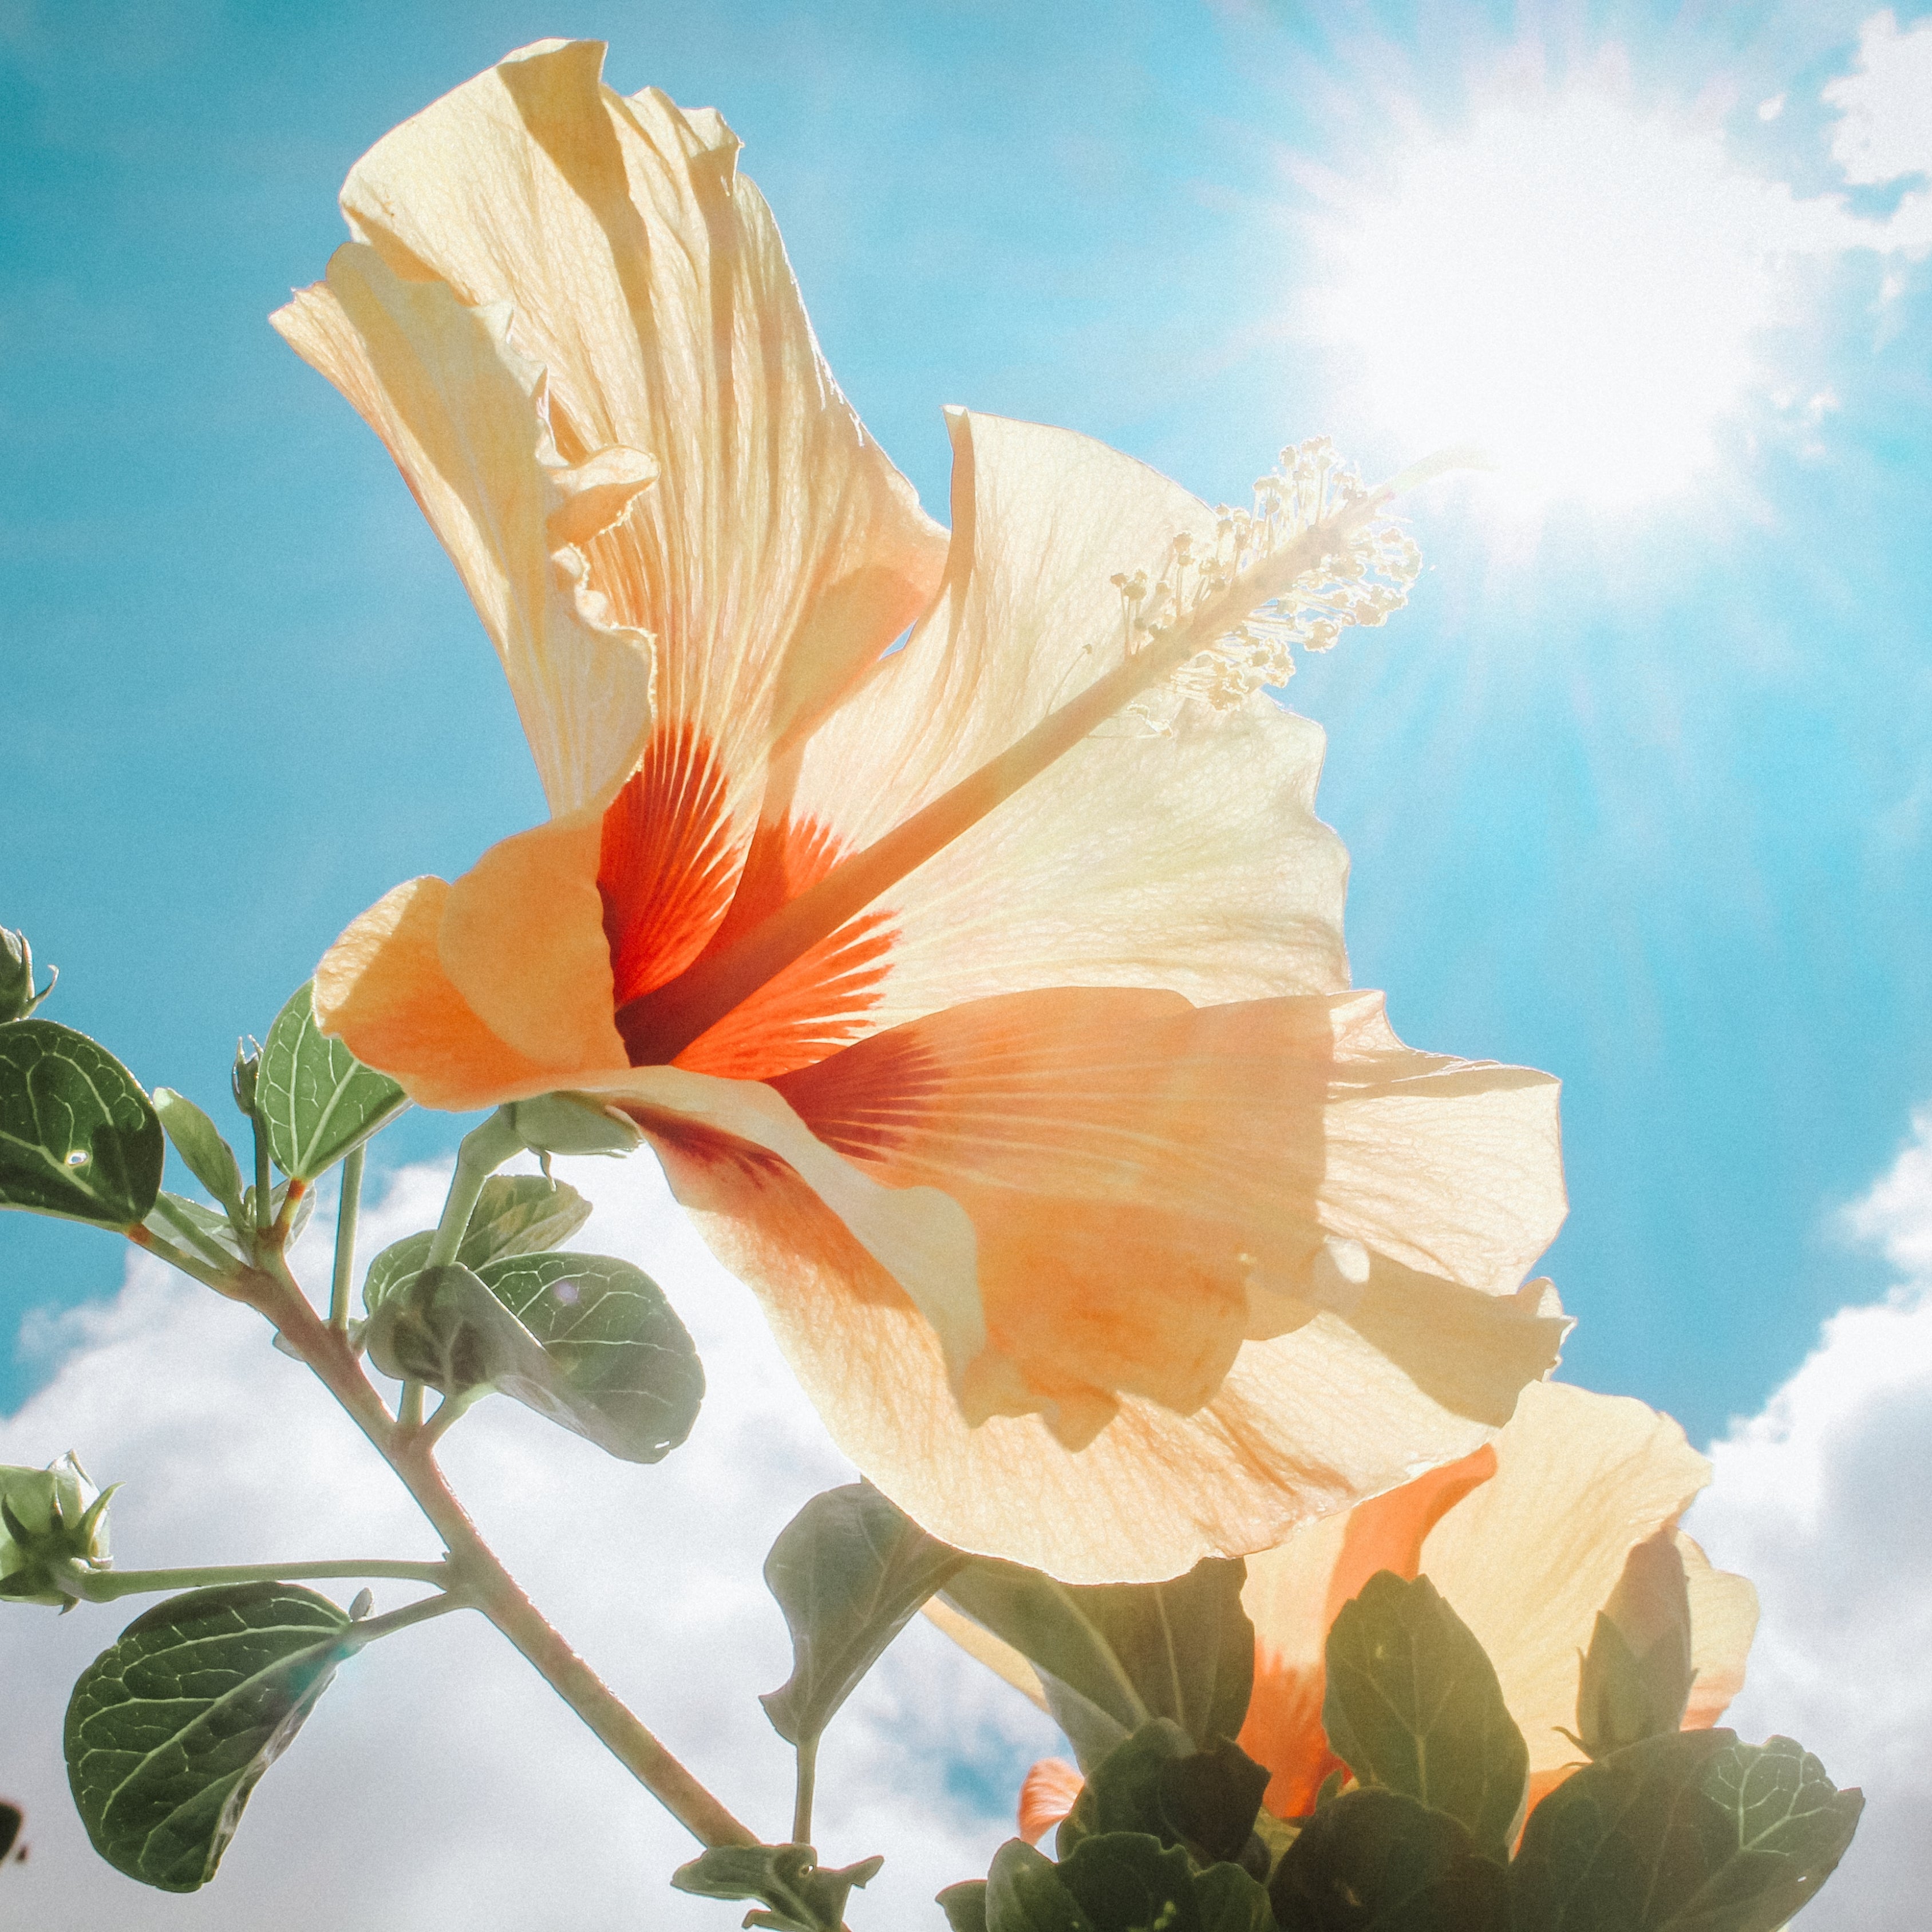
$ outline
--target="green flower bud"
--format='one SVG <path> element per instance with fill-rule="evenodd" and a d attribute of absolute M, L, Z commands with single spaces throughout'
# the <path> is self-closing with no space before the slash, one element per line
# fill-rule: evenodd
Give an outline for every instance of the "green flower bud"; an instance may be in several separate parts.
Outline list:
<path fill-rule="evenodd" d="M 58 978 L 58 968 L 52 969 L 48 986 L 37 992 L 34 986 L 34 970 L 31 947 L 23 932 L 0 928 L 0 1024 L 28 1018 L 52 990 Z"/>
<path fill-rule="evenodd" d="M 1694 1679 L 1690 1606 L 1684 1570 L 1673 1522 L 1631 1548 L 1620 1579 L 1598 1616 L 1580 1680 L 1577 1742 L 1594 1760 L 1652 1736 L 1676 1732 L 1681 1726 Z"/>
<path fill-rule="evenodd" d="M 642 1131 L 625 1114 L 592 1096 L 561 1091 L 506 1105 L 500 1112 L 512 1130 L 532 1150 L 544 1155 L 604 1154 L 622 1156 L 633 1152 L 643 1140 Z"/>
<path fill-rule="evenodd" d="M 244 1116 L 253 1117 L 255 1112 L 257 1083 L 261 1060 L 260 1048 L 251 1041 L 238 1041 L 231 1076 L 232 1092 L 237 1107 Z"/>
<path fill-rule="evenodd" d="M 0 1598 L 68 1607 L 80 1596 L 84 1574 L 110 1568 L 106 1512 L 114 1489 L 98 1492 L 70 1451 L 44 1470 L 0 1466 Z"/>

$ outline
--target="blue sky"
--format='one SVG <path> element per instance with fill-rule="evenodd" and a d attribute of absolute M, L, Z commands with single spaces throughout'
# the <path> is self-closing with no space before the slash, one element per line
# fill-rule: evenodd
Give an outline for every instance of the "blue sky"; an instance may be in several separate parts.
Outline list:
<path fill-rule="evenodd" d="M 1732 166 L 1880 236 L 1924 180 L 1846 181 L 1826 89 L 1857 68 L 1867 6 L 1602 7 L 655 5 L 5 4 L 0 10 L 0 915 L 64 970 L 52 1015 L 99 1034 L 140 1076 L 221 1107 L 235 1034 L 262 1029 L 344 921 L 402 877 L 456 871 L 542 808 L 496 664 L 451 571 L 373 437 L 265 323 L 290 286 L 316 278 L 342 233 L 333 196 L 350 161 L 388 126 L 512 47 L 548 32 L 608 38 L 610 80 L 722 109 L 778 215 L 828 358 L 876 434 L 943 514 L 946 402 L 1070 425 L 1144 458 L 1210 499 L 1239 496 L 1282 440 L 1326 430 L 1373 472 L 1418 454 L 1376 398 L 1394 378 L 1310 320 L 1342 229 L 1420 143 L 1456 136 L 1502 82 L 1552 96 L 1584 79 L 1721 139 Z M 1704 468 L 1688 486 L 1615 508 L 1558 497 L 1531 512 L 1484 482 L 1442 485 L 1413 509 L 1429 567 L 1409 611 L 1306 668 L 1290 696 L 1331 731 L 1322 806 L 1354 854 L 1349 929 L 1358 980 L 1388 988 L 1397 1028 L 1420 1046 L 1529 1063 L 1562 1075 L 1572 1219 L 1546 1264 L 1580 1319 L 1567 1372 L 1671 1409 L 1700 1440 L 1762 1404 L 1834 1309 L 1877 1293 L 1885 1276 L 1834 1233 L 1834 1211 L 1887 1168 L 1932 1090 L 1932 740 L 1928 269 L 1902 244 L 1801 250 Z M 125 1255 L 104 1236 L 16 1216 L 0 1221 L 0 1342 L 25 1314 L 114 1289 Z M 416 1114 L 383 1143 L 394 1160 L 446 1149 L 457 1124 Z M 31 1353 L 0 1364 L 0 1404 L 26 1394 L 49 1367 Z"/>

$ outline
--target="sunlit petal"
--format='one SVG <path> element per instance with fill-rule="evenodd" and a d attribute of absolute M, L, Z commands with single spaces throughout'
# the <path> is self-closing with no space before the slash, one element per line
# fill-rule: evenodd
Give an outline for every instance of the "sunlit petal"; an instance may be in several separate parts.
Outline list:
<path fill-rule="evenodd" d="M 544 417 L 542 372 L 506 341 L 507 308 L 466 308 L 442 284 L 399 279 L 370 248 L 352 244 L 337 251 L 326 282 L 300 292 L 272 320 L 298 352 L 334 382 L 383 440 L 456 566 L 503 664 L 549 802 L 558 812 L 603 802 L 634 764 L 652 721 L 652 653 L 648 637 L 612 617 L 584 580 L 580 556 L 568 539 L 622 518 L 656 472 L 655 463 L 634 449 L 606 447 L 576 468 L 558 458 Z"/>

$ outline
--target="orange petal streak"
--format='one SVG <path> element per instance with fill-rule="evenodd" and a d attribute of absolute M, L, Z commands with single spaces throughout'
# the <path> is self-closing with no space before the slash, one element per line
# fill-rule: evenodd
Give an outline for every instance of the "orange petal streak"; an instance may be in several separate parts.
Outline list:
<path fill-rule="evenodd" d="M 811 1064 L 850 1042 L 866 1026 L 866 1014 L 878 1004 L 894 936 L 890 913 L 876 910 L 860 914 L 795 961 L 679 1053 L 673 1064 L 728 1078 L 763 1080 Z M 829 830 L 814 820 L 787 820 L 759 826 L 729 910 L 706 949 L 706 956 L 728 946 L 770 914 L 826 877 L 846 850 Z"/>
<path fill-rule="evenodd" d="M 1485 1444 L 1471 1454 L 1358 1506 L 1350 1514 L 1343 1544 L 1331 1577 L 1325 1607 L 1326 1621 L 1331 1624 L 1345 1604 L 1358 1593 L 1371 1577 L 1384 1568 L 1412 1581 L 1420 1573 L 1422 1545 L 1430 1531 L 1454 1505 L 1496 1474 L 1498 1460 L 1493 1445 Z"/>
<path fill-rule="evenodd" d="M 1320 1786 L 1332 1771 L 1346 1768 L 1330 1749 L 1321 1720 L 1325 1678 L 1322 1666 L 1294 1665 L 1274 1655 L 1258 1654 L 1252 1700 L 1237 1742 L 1246 1754 L 1270 1769 L 1271 1777 L 1262 1802 L 1280 1819 L 1296 1819 L 1312 1813 Z"/>
<path fill-rule="evenodd" d="M 688 722 L 665 721 L 653 732 L 638 767 L 604 812 L 598 874 L 613 973 L 614 1000 L 618 1006 L 678 974 L 700 953 L 726 914 L 743 854 L 731 835 L 726 782 L 713 748 Z"/>

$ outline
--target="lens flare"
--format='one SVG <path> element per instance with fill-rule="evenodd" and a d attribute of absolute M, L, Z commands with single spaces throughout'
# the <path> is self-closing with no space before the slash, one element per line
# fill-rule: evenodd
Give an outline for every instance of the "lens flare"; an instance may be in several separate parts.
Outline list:
<path fill-rule="evenodd" d="M 1360 354 L 1366 401 L 1410 448 L 1471 440 L 1492 452 L 1504 472 L 1536 492 L 1624 502 L 1681 487 L 1711 459 L 1716 426 L 1753 386 L 1755 336 L 1774 318 L 1773 256 L 1789 243 L 1789 191 L 1734 170 L 1717 134 L 1637 114 L 1613 96 L 1582 89 L 1533 104 L 1484 110 L 1456 137 L 1420 140 L 1403 153 L 1382 189 L 1349 195 L 1325 234 L 1331 269 L 1314 318 L 1318 334 Z"/>

